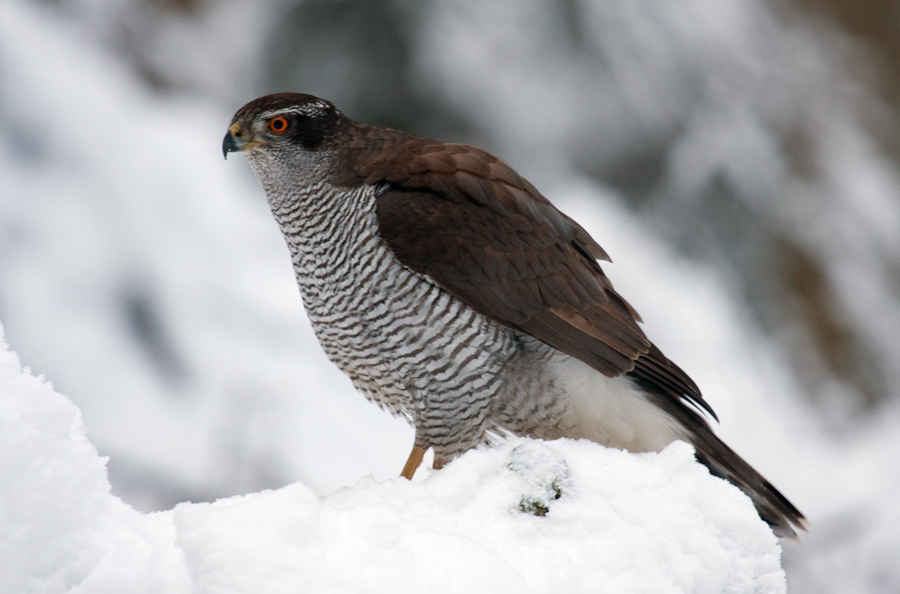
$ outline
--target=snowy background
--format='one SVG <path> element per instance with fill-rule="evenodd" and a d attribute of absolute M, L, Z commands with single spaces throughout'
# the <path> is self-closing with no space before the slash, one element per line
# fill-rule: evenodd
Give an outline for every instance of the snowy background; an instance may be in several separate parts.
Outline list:
<path fill-rule="evenodd" d="M 880 18 L 866 20 L 838 0 L 791 2 L 744 0 L 647 1 L 465 0 L 417 3 L 352 0 L 282 0 L 261 6 L 237 0 L 3 0 L 0 9 L 0 314 L 9 348 L 79 407 L 87 440 L 43 445 L 37 435 L 81 435 L 78 414 L 48 387 L 0 390 L 0 414 L 7 423 L 0 467 L 0 519 L 17 529 L 0 531 L 0 547 L 8 551 L 51 551 L 33 566 L 8 559 L 0 578 L 13 585 L 75 556 L 72 566 L 36 591 L 66 591 L 101 552 L 78 554 L 79 531 L 119 532 L 134 556 L 165 567 L 176 591 L 208 574 L 193 564 L 208 543 L 225 542 L 249 520 L 225 513 L 217 524 L 215 506 L 181 506 L 160 516 L 137 514 L 293 485 L 271 494 L 249 496 L 248 509 L 305 510 L 319 518 L 330 505 L 353 511 L 373 497 L 392 497 L 408 507 L 454 487 L 438 474 L 416 487 L 379 482 L 396 477 L 412 443 L 411 429 L 365 402 L 321 353 L 303 316 L 286 249 L 257 184 L 241 159 L 221 160 L 220 142 L 233 112 L 249 99 L 274 90 L 305 91 L 329 98 L 352 117 L 447 140 L 474 143 L 501 155 L 590 231 L 616 262 L 605 270 L 642 316 L 649 336 L 695 379 L 723 422 L 719 433 L 797 504 L 813 524 L 801 547 L 786 546 L 783 562 L 791 592 L 897 592 L 900 583 L 900 296 L 900 46 L 900 17 L 889 2 Z M 94 482 L 67 489 L 96 503 L 46 495 L 60 511 L 42 518 L 40 506 L 15 503 L 27 490 L 64 493 L 66 478 L 18 482 L 30 451 L 33 463 L 64 458 Z M 29 426 L 21 395 L 47 401 L 45 413 L 70 419 L 17 440 L 14 427 Z M 615 468 L 614 453 L 595 453 L 596 463 L 563 443 L 561 455 L 573 469 Z M 774 545 L 758 539 L 727 560 L 755 559 L 763 576 Z M 461 467 L 485 478 L 510 452 L 469 456 Z M 495 478 L 477 483 L 478 516 L 499 503 Z M 684 454 L 676 449 L 659 456 L 684 473 Z M 536 592 L 554 589 L 533 574 L 525 577 Z M 736 525 L 713 505 L 709 522 Z M 94 445 L 107 460 L 111 499 Z M 287 551 L 274 562 L 289 565 L 303 553 Z M 600 487 L 586 477 L 579 498 Z M 592 500 L 581 498 L 573 509 L 591 510 Z M 701 591 L 688 579 L 672 587 Z M 251 557 L 220 550 L 224 560 Z M 178 533 L 182 559 L 170 549 Z M 586 517 L 583 531 L 603 520 Z"/>

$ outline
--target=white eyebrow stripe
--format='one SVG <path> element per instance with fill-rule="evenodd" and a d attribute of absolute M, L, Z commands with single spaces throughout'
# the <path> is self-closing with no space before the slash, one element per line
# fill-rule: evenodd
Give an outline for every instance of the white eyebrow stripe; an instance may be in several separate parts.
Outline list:
<path fill-rule="evenodd" d="M 268 111 L 261 114 L 262 117 L 267 119 L 281 115 L 286 115 L 290 114 L 308 117 L 316 117 L 324 115 L 328 108 L 327 104 L 320 102 L 316 102 L 297 107 L 291 107 Z"/>

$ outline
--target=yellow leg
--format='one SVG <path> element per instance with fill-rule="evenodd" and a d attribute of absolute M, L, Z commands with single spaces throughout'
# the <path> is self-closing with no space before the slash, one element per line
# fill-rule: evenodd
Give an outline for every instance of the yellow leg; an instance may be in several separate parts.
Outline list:
<path fill-rule="evenodd" d="M 404 467 L 400 476 L 411 480 L 417 469 L 421 463 L 425 453 L 424 449 L 414 446 Z"/>

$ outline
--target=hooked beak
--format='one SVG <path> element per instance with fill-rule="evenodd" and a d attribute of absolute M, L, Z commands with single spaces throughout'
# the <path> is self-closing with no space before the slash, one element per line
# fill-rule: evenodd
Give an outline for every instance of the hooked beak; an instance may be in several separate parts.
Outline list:
<path fill-rule="evenodd" d="M 228 133 L 224 136 L 222 147 L 224 156 L 227 160 L 228 153 L 242 151 L 247 148 L 257 145 L 265 144 L 259 141 L 246 141 L 241 137 L 242 131 L 239 123 L 235 122 L 230 126 Z"/>
<path fill-rule="evenodd" d="M 230 126 L 228 133 L 224 136 L 222 147 L 223 151 L 223 155 L 226 160 L 229 152 L 241 151 L 246 142 L 239 137 L 240 133 L 240 125 L 236 122 Z"/>
<path fill-rule="evenodd" d="M 225 136 L 222 144 L 223 154 L 226 160 L 229 152 L 235 152 L 241 150 L 243 142 L 233 136 L 231 132 L 228 132 Z"/>

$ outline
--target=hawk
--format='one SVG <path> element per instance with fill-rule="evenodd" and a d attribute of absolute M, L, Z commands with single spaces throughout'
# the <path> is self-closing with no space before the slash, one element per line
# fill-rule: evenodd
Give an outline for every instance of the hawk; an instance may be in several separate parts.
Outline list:
<path fill-rule="evenodd" d="M 223 153 L 242 152 L 262 185 L 288 246 L 305 307 L 317 338 L 328 356 L 366 397 L 408 420 L 415 429 L 415 443 L 401 476 L 411 478 L 429 447 L 434 450 L 434 469 L 499 433 L 543 439 L 580 438 L 635 452 L 659 451 L 677 438 L 693 444 L 699 462 L 743 490 L 778 536 L 796 539 L 794 527 L 805 528 L 805 518 L 782 494 L 714 434 L 705 416 L 717 418 L 693 381 L 644 335 L 637 312 L 617 293 L 597 261 L 610 261 L 608 255 L 580 225 L 554 207 L 540 192 L 502 160 L 476 147 L 441 142 L 350 120 L 327 101 L 307 94 L 283 93 L 260 97 L 238 110 L 223 141 Z"/>

